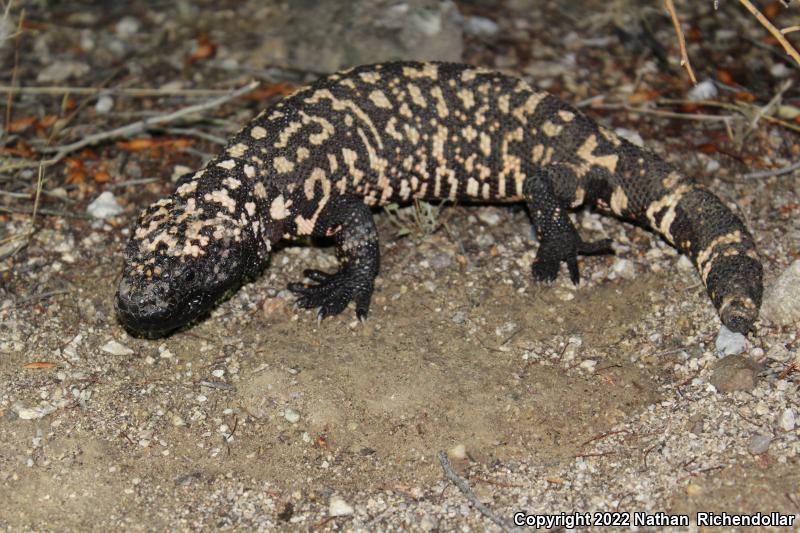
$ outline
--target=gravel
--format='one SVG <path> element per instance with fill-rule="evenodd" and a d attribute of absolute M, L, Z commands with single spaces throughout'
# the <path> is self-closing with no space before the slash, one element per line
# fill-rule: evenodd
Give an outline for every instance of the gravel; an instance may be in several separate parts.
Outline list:
<path fill-rule="evenodd" d="M 757 241 L 769 284 L 763 317 L 746 339 L 722 330 L 691 261 L 648 232 L 587 210 L 574 214 L 584 239 L 613 238 L 617 255 L 580 258 L 582 284 L 574 287 L 563 274 L 549 286 L 532 282 L 529 269 L 537 249 L 524 210 L 460 205 L 447 212 L 448 231 L 399 238 L 384 215 L 378 215 L 383 266 L 367 324 L 354 322 L 352 312 L 317 323 L 312 312 L 296 311 L 284 288 L 307 268 L 335 269 L 332 250 L 295 245 L 275 249 L 269 269 L 192 327 L 157 342 L 129 337 L 114 319 L 113 295 L 130 223 L 138 209 L 170 189 L 170 176 L 193 170 L 217 147 L 199 140 L 186 150 L 127 152 L 110 142 L 73 155 L 85 165 L 86 176 L 66 181 L 63 163 L 49 169 L 41 207 L 82 215 L 88 203 L 112 184 L 122 214 L 94 220 L 46 215 L 37 218 L 37 231 L 19 247 L 3 247 L 0 275 L 0 530 L 365 530 L 482 531 L 494 528 L 443 476 L 435 452 L 448 449 L 454 468 L 487 506 L 506 519 L 519 509 L 538 513 L 653 510 L 797 513 L 800 449 L 796 315 L 795 275 L 797 176 L 741 180 L 742 165 L 770 168 L 794 159 L 795 135 L 768 121 L 732 123 L 750 132 L 743 156 L 716 123 L 587 108 L 605 127 L 634 129 L 648 146 L 694 176 L 744 215 Z M 286 65 L 293 46 L 307 36 L 288 23 L 286 2 L 230 3 L 211 9 L 190 2 L 137 10 L 134 25 L 123 3 L 107 16 L 74 3 L 26 4 L 36 30 L 22 35 L 17 84 L 30 87 L 48 66 L 67 82 L 97 87 L 227 88 L 250 76 L 294 84 L 298 80 L 272 66 Z M 628 48 L 589 12 L 576 23 L 548 7 L 531 11 L 529 2 L 509 0 L 519 11 L 485 10 L 472 1 L 465 18 L 488 16 L 500 29 L 494 36 L 468 29 L 463 57 L 478 65 L 503 65 L 574 103 L 600 95 L 608 102 L 662 105 L 650 98 L 686 98 L 685 72 Z M 52 138 L 54 145 L 192 102 L 189 97 L 116 97 L 107 113 L 91 99 L 15 94 L 12 120 L 35 115 L 71 116 L 68 127 Z M 708 39 L 689 42 L 693 61 L 723 69 L 735 59 L 736 85 L 757 96 L 760 107 L 777 92 L 768 73 L 777 60 L 768 51 L 745 43 L 763 38 L 763 29 L 729 4 L 726 8 L 727 45 Z M 187 127 L 225 136 L 266 103 L 243 99 Z M 714 35 L 720 19 L 710 3 L 696 2 L 679 8 L 703 35 Z M 8 136 L 8 149 L 37 149 L 54 131 L 38 126 Z M 0 239 L 28 234 L 31 216 L 2 213 Z M 397 20 L 435 37 L 437 12 Z M 651 29 L 660 43 L 675 43 L 670 20 L 653 18 Z M 37 175 L 28 168 L 8 183 L 8 190 L 28 192 Z M 352 19 L 336 28 L 313 19 L 334 41 L 363 21 Z M 322 47 L 309 39 L 301 51 L 316 70 Z M 206 38 L 217 48 L 207 62 L 190 59 Z M 62 62 L 72 58 L 91 67 L 78 79 Z M 129 180 L 159 175 L 163 182 L 116 187 Z M 109 185 L 92 179 L 102 164 L 112 179 Z M 11 72 L 14 45 L 0 49 Z M 402 49 L 404 43 L 378 35 L 380 42 Z M 107 80 L 124 63 L 124 77 Z M 716 98 L 733 101 L 727 88 Z M 360 36 L 349 44 L 371 45 Z"/>

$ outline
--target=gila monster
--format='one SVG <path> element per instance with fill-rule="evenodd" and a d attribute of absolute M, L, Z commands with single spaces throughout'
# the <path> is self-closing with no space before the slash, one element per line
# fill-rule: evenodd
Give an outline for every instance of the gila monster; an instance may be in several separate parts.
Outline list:
<path fill-rule="evenodd" d="M 114 303 L 121 323 L 133 334 L 151 337 L 164 335 L 201 317 L 225 294 L 263 269 L 276 242 L 308 236 L 333 238 L 340 267 L 339 272 L 304 271 L 308 282 L 289 284 L 301 308 L 318 308 L 318 318 L 339 314 L 353 300 L 358 319 L 366 318 L 379 266 L 378 238 L 371 207 L 419 200 L 526 204 L 540 245 L 531 268 L 535 280 L 552 281 L 565 261 L 572 281 L 579 283 L 577 255 L 611 252 L 610 240 L 583 241 L 568 218 L 569 210 L 585 204 L 649 228 L 692 259 L 725 326 L 736 332 L 748 333 L 757 317 L 762 297 L 762 267 L 746 226 L 715 195 L 696 184 L 654 154 L 629 143 L 547 92 L 538 92 L 518 78 L 472 66 L 450 63 L 391 62 L 358 67 L 324 77 L 263 111 L 231 139 L 224 150 L 201 169 L 181 178 L 174 193 L 143 210 L 125 251 L 125 264 Z"/>

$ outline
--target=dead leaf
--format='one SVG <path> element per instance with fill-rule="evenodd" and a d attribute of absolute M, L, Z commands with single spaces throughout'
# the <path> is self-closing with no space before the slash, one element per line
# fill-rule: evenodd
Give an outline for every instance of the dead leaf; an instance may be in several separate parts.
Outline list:
<path fill-rule="evenodd" d="M 189 64 L 205 60 L 215 55 L 217 47 L 210 39 L 207 32 L 202 32 L 197 39 L 197 47 L 187 61 Z"/>
<path fill-rule="evenodd" d="M 26 369 L 48 369 L 57 368 L 59 364 L 45 361 L 35 361 L 25 364 L 24 367 Z"/>
<path fill-rule="evenodd" d="M 251 101 L 261 101 L 268 100 L 279 95 L 284 97 L 290 94 L 296 90 L 297 86 L 285 83 L 274 83 L 276 84 L 262 85 L 257 89 L 243 96 L 243 99 Z"/>
<path fill-rule="evenodd" d="M 18 119 L 13 121 L 8 124 L 8 131 L 11 133 L 18 133 L 23 131 L 27 129 L 33 125 L 38 119 L 34 116 L 30 116 Z"/>
<path fill-rule="evenodd" d="M 140 139 L 134 139 L 130 141 L 121 141 L 116 144 L 120 149 L 132 152 L 138 152 L 147 150 L 156 151 L 164 149 L 179 149 L 191 146 L 192 141 L 188 139 L 151 139 L 144 138 Z"/>
<path fill-rule="evenodd" d="M 658 92 L 654 90 L 642 90 L 632 94 L 628 98 L 628 103 L 635 105 L 644 103 L 652 101 L 656 99 L 660 96 Z"/>
<path fill-rule="evenodd" d="M 94 174 L 93 178 L 96 183 L 106 183 L 110 181 L 111 181 L 111 177 L 109 173 L 108 172 L 104 170 L 100 170 Z"/>
<path fill-rule="evenodd" d="M 84 164 L 82 160 L 77 158 L 67 158 L 65 161 L 66 172 L 65 183 L 70 184 L 81 184 L 86 182 L 86 172 Z"/>
<path fill-rule="evenodd" d="M 48 129 L 52 127 L 58 119 L 58 115 L 50 114 L 37 121 L 36 128 L 41 130 L 44 129 Z"/>
<path fill-rule="evenodd" d="M 732 75 L 728 70 L 724 69 L 719 69 L 717 73 L 718 80 L 722 83 L 728 85 L 734 85 L 735 83 L 734 79 Z"/>
<path fill-rule="evenodd" d="M 33 157 L 34 153 L 26 144 L 20 141 L 13 147 L 0 147 L 0 154 L 22 157 L 23 158 L 29 158 Z"/>
<path fill-rule="evenodd" d="M 715 153 L 719 151 L 717 146 L 715 144 L 711 143 L 705 143 L 703 144 L 702 144 L 697 147 L 699 151 L 705 154 L 711 154 Z"/>
<path fill-rule="evenodd" d="M 764 7 L 763 13 L 766 18 L 772 19 L 778 16 L 780 12 L 781 8 L 780 4 L 777 2 L 773 2 Z"/>

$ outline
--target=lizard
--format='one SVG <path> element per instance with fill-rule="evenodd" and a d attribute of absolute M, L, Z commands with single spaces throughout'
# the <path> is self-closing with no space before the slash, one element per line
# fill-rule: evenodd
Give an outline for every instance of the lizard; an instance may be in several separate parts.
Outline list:
<path fill-rule="evenodd" d="M 318 319 L 339 314 L 353 301 L 357 318 L 365 320 L 379 270 L 379 242 L 372 209 L 390 202 L 439 201 L 526 204 L 539 244 L 531 269 L 535 281 L 553 282 L 565 262 L 572 282 L 579 283 L 578 256 L 613 252 L 610 239 L 583 241 L 569 218 L 570 211 L 583 205 L 651 229 L 693 261 L 724 326 L 742 334 L 752 330 L 761 305 L 763 270 L 752 237 L 742 221 L 718 197 L 651 152 L 629 142 L 551 94 L 536 90 L 518 77 L 459 63 L 397 61 L 357 67 L 323 77 L 268 107 L 231 138 L 223 150 L 202 168 L 179 179 L 174 193 L 143 209 L 126 247 L 124 265 L 114 303 L 120 321 L 129 332 L 146 337 L 160 337 L 203 317 L 221 298 L 266 268 L 272 247 L 280 241 L 311 237 L 332 237 L 340 267 L 336 273 L 305 270 L 306 281 L 289 284 L 299 308 L 318 309 Z"/>

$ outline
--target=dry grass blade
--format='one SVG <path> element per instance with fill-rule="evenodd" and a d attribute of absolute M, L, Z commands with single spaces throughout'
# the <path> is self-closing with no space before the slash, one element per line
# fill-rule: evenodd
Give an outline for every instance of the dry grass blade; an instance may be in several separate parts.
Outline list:
<path fill-rule="evenodd" d="M 439 461 L 446 478 L 456 485 L 459 490 L 464 496 L 479 512 L 498 526 L 505 532 L 517 531 L 518 530 L 509 524 L 479 500 L 466 481 L 457 474 L 451 466 L 446 454 L 442 449 L 438 453 Z"/>
<path fill-rule="evenodd" d="M 176 111 L 150 117 L 107 131 L 89 135 L 76 142 L 59 146 L 41 148 L 42 153 L 55 153 L 52 157 L 39 162 L 26 160 L 20 161 L 13 161 L 0 165 L 0 173 L 25 168 L 31 168 L 41 165 L 46 167 L 57 163 L 69 154 L 89 146 L 96 145 L 109 140 L 128 137 L 174 122 L 189 115 L 220 106 L 227 102 L 253 90 L 260 84 L 256 80 L 244 86 L 211 100 L 182 108 Z"/>
<path fill-rule="evenodd" d="M 781 45 L 789 56 L 791 56 L 798 65 L 800 65 L 800 54 L 786 38 L 783 34 L 793 30 L 797 27 L 792 27 L 788 28 L 784 31 L 779 30 L 748 0 L 739 0 L 741 4 L 753 14 L 760 24 L 766 28 Z"/>
<path fill-rule="evenodd" d="M 18 71 L 20 42 L 25 14 L 25 10 L 23 9 L 20 14 L 17 26 L 17 30 L 14 36 L 15 41 L 14 58 L 14 63 L 11 76 L 11 83 L 12 87 L 16 83 Z M 11 121 L 12 114 L 13 94 L 9 93 L 7 96 L 6 104 L 5 123 L 4 134 L 8 132 Z M 9 1 L 3 16 L 3 22 L 7 21 L 13 1 Z"/>
<path fill-rule="evenodd" d="M 674 7 L 672 0 L 665 0 L 665 6 L 669 13 L 679 42 L 681 58 L 681 66 L 685 67 L 693 84 L 697 84 L 697 80 L 690 62 L 687 51 L 684 34 L 682 30 L 681 25 Z"/>
<path fill-rule="evenodd" d="M 0 261 L 1 261 L 13 256 L 25 247 L 36 230 L 36 220 L 39 213 L 39 206 L 42 189 L 44 170 L 44 165 L 40 164 L 37 176 L 37 181 L 33 207 L 30 211 L 31 217 L 29 224 L 23 229 L 6 237 L 0 241 Z M 0 207 L 0 210 L 11 212 L 11 209 Z"/>
<path fill-rule="evenodd" d="M 60 146 L 43 148 L 42 152 L 57 153 L 53 159 L 57 161 L 72 152 L 113 139 L 132 136 L 144 132 L 153 127 L 173 122 L 188 115 L 217 107 L 254 89 L 260 84 L 255 81 L 247 85 L 212 100 L 180 109 L 176 111 L 148 118 L 111 130 L 91 135 L 73 143 Z"/>
<path fill-rule="evenodd" d="M 187 97 L 205 97 L 225 95 L 230 92 L 222 89 L 171 89 L 149 88 L 108 88 L 96 87 L 62 86 L 39 87 L 35 86 L 27 87 L 17 87 L 12 85 L 0 85 L 0 93 L 6 93 L 10 95 L 20 94 L 39 95 L 50 95 L 61 96 L 66 94 L 75 95 L 86 95 L 105 94 L 118 96 L 137 97 L 178 96 Z"/>

